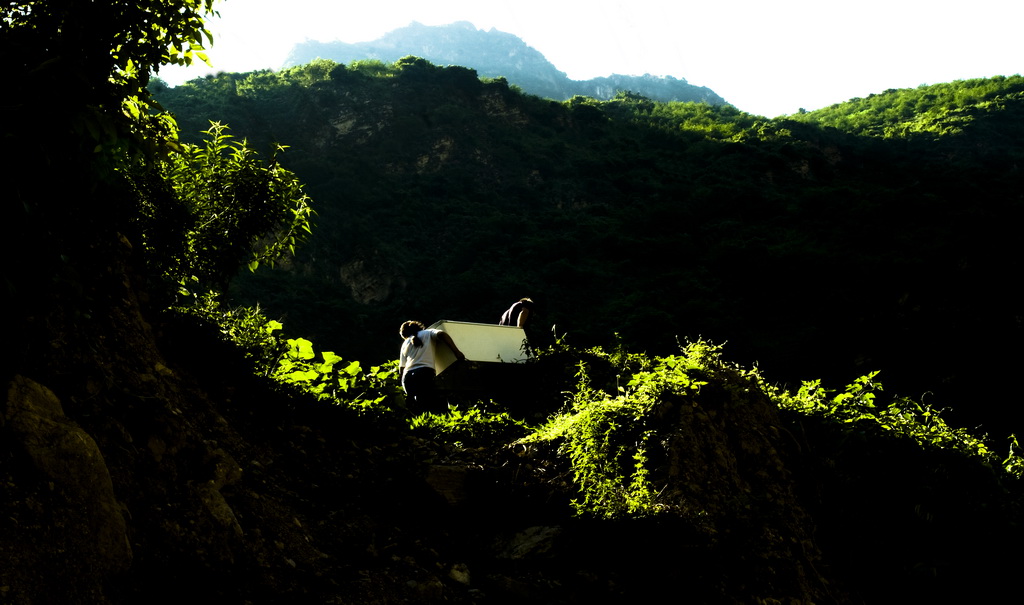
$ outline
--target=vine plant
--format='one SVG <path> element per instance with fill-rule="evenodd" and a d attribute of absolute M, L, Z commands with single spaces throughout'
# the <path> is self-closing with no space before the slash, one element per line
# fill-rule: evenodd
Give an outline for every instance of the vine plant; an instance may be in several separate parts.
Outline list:
<path fill-rule="evenodd" d="M 875 371 L 858 378 L 837 393 L 822 386 L 820 380 L 806 381 L 793 393 L 776 387 L 768 387 L 769 393 L 780 408 L 792 410 L 808 415 L 826 417 L 834 422 L 911 439 L 923 447 L 954 449 L 966 455 L 979 458 L 1019 479 L 1024 473 L 1024 460 L 1016 452 L 1015 446 L 1019 448 L 1016 436 L 1011 434 L 1009 452 L 1005 459 L 1000 459 L 987 438 L 975 436 L 963 428 L 951 427 L 941 416 L 941 411 L 904 397 L 898 397 L 886 406 L 879 407 L 876 403 L 877 395 L 884 387 L 875 379 L 879 372 Z"/>
<path fill-rule="evenodd" d="M 398 394 L 396 377 L 397 373 L 397 360 L 371 367 L 368 373 L 364 371 L 359 361 L 346 362 L 332 351 L 323 351 L 319 355 L 314 351 L 312 342 L 304 338 L 286 339 L 286 348 L 271 375 L 280 382 L 297 387 L 321 399 L 345 404 L 362 412 L 376 411 L 380 412 L 397 407 L 385 405 Z M 274 322 L 272 329 L 279 329 L 281 324 Z"/>

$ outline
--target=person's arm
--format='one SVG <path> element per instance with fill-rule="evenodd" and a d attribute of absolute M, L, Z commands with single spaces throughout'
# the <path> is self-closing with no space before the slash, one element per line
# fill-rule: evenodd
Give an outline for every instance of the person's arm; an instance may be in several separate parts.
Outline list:
<path fill-rule="evenodd" d="M 524 307 L 519 314 L 517 322 L 517 326 L 521 328 L 524 327 L 529 315 L 529 308 Z"/>
<path fill-rule="evenodd" d="M 400 356 L 398 361 L 399 371 L 399 383 L 401 384 L 404 378 L 405 369 L 406 361 L 406 345 L 404 342 L 400 352 Z"/>
<path fill-rule="evenodd" d="M 457 360 L 461 361 L 466 359 L 465 355 L 461 352 L 452 339 L 449 334 L 443 331 L 439 331 L 438 335 L 453 352 Z"/>

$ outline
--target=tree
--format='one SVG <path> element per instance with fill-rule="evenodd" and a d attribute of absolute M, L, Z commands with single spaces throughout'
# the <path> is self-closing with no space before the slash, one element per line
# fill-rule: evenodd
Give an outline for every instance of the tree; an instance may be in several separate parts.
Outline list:
<path fill-rule="evenodd" d="M 214 0 L 149 0 L 121 1 L 32 0 L 7 4 L 0 12 L 0 57 L 8 68 L 6 83 L 8 119 L 3 125 L 4 148 L 15 152 L 4 160 L 3 240 L 5 257 L 20 259 L 4 277 L 4 295 L 16 318 L 12 346 L 4 350 L 11 358 L 10 372 L 33 361 L 24 351 L 47 351 L 45 343 L 60 334 L 82 333 L 83 325 L 107 314 L 116 296 L 107 288 L 120 282 L 150 289 L 164 275 L 183 281 L 188 268 L 211 284 L 230 271 L 227 257 L 237 265 L 269 258 L 264 254 L 254 259 L 238 252 L 269 235 L 285 238 L 263 252 L 286 250 L 309 217 L 308 204 L 293 176 L 272 160 L 268 167 L 259 166 L 250 150 L 214 135 L 216 150 L 199 150 L 178 144 L 175 121 L 152 101 L 146 85 L 162 64 L 185 64 L 204 59 L 204 42 L 213 40 L 202 19 L 213 14 Z M 194 256 L 211 251 L 224 253 L 210 265 Z M 232 225 L 218 230 L 219 244 L 210 239 L 212 225 Z M 222 186 L 216 196 L 210 194 L 213 181 Z M 208 187 L 189 186 L 202 180 Z"/>
<path fill-rule="evenodd" d="M 10 98 L 17 99 L 19 112 L 48 117 L 43 123 L 72 127 L 76 136 L 107 148 L 118 148 L 128 141 L 143 145 L 156 143 L 149 135 L 168 133 L 166 118 L 149 114 L 150 99 L 146 87 L 151 73 L 164 64 L 190 64 L 194 59 L 206 60 L 202 40 L 212 40 L 210 33 L 204 28 L 203 17 L 213 13 L 214 0 L 142 0 L 127 3 L 104 1 L 84 3 L 73 0 L 34 0 L 8 5 L 2 12 L 4 25 L 0 53 L 9 69 L 8 83 Z M 72 96 L 62 93 L 69 88 L 76 93 Z M 41 123 L 33 123 L 30 128 L 37 129 Z"/>
<path fill-rule="evenodd" d="M 295 244 L 309 228 L 308 223 L 312 210 L 297 178 L 278 163 L 275 155 L 266 166 L 245 142 L 232 141 L 223 124 L 215 123 L 205 133 L 209 137 L 204 145 L 182 145 L 182 151 L 162 159 L 156 175 L 163 194 L 155 200 L 150 196 L 140 196 L 144 243 L 153 272 L 191 292 L 195 283 L 202 289 L 223 290 L 240 267 L 247 264 L 253 270 L 262 262 L 271 262 L 286 254 L 294 254 Z"/>
<path fill-rule="evenodd" d="M 132 214 L 132 196 L 126 194 L 125 172 L 132 169 L 145 170 L 158 155 L 174 147 L 173 121 L 167 116 L 152 112 L 146 87 L 150 72 L 164 63 L 187 63 L 202 56 L 201 38 L 209 38 L 201 17 L 212 12 L 213 0 L 147 0 L 125 3 L 108 0 L 87 3 L 70 0 L 36 0 L 7 5 L 2 11 L 0 58 L 8 67 L 6 87 L 9 115 L 19 116 L 4 123 L 5 146 L 18 152 L 6 162 L 4 220 L 8 230 L 2 238 L 10 252 L 22 257 L 27 249 L 36 253 L 5 278 L 5 290 L 29 310 L 38 307 L 34 299 L 52 297 L 52 286 L 84 268 L 86 252 L 97 243 L 128 232 Z"/>

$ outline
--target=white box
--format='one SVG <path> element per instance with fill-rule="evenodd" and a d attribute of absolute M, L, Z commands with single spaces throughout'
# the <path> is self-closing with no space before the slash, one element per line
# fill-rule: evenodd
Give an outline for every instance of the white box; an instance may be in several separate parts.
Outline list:
<path fill-rule="evenodd" d="M 439 329 L 449 334 L 457 347 L 466 357 L 468 361 L 486 363 L 524 363 L 528 358 L 526 333 L 521 327 L 442 320 L 428 326 L 432 329 Z M 456 361 L 454 355 L 447 345 L 439 339 L 435 351 L 435 370 L 439 376 L 450 365 Z"/>

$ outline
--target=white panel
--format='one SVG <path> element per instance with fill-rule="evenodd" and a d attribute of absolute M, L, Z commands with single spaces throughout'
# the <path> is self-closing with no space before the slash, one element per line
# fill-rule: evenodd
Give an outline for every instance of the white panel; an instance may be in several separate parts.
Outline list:
<path fill-rule="evenodd" d="M 477 362 L 510 363 L 522 363 L 528 358 L 525 352 L 526 335 L 522 328 L 489 324 L 440 320 L 429 327 L 442 330 L 449 334 L 457 346 L 466 356 L 467 360 Z M 435 368 L 438 374 L 455 361 L 454 353 L 439 339 L 435 354 Z"/>

